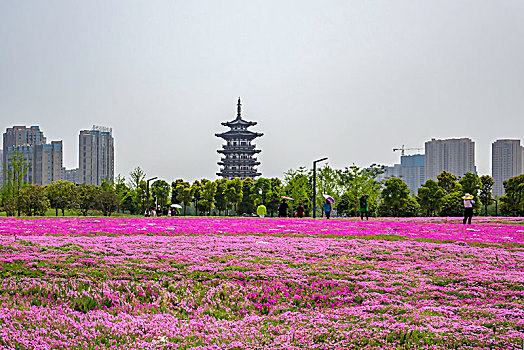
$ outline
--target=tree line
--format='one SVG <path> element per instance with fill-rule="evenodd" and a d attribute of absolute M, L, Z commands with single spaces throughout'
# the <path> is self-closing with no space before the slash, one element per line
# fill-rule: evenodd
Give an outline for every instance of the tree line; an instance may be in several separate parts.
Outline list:
<path fill-rule="evenodd" d="M 400 178 L 393 177 L 379 180 L 385 167 L 373 164 L 368 167 L 349 166 L 342 169 L 334 169 L 327 164 L 316 171 L 317 215 L 322 215 L 321 204 L 324 200 L 324 193 L 335 198 L 335 208 L 339 216 L 358 216 L 359 199 L 362 194 L 368 194 L 370 216 L 460 216 L 463 212 L 462 198 L 466 192 L 472 194 L 475 201 L 474 211 L 488 216 L 488 208 L 496 199 L 492 196 L 493 179 L 487 175 L 479 176 L 469 172 L 460 178 L 446 171 L 438 175 L 437 180 L 427 180 L 416 193 L 411 193 L 405 182 Z M 179 205 L 176 215 L 251 215 L 256 212 L 256 206 L 261 202 L 265 203 L 269 216 L 276 216 L 282 195 L 294 198 L 288 215 L 293 215 L 295 207 L 300 203 L 305 207 L 305 216 L 311 216 L 313 208 L 313 171 L 303 167 L 283 173 L 283 179 L 276 178 L 240 179 L 197 180 L 190 182 L 179 179 L 170 182 L 160 179 L 152 183 L 149 192 L 150 208 L 160 208 L 164 215 L 174 205 Z M 44 215 L 49 208 L 55 209 L 55 215 L 64 214 L 66 209 L 74 210 L 81 215 L 100 214 L 108 216 L 115 212 L 139 215 L 145 214 L 147 209 L 147 185 L 145 172 L 139 167 L 130 172 L 128 179 L 118 175 L 114 182 L 106 181 L 100 186 L 83 184 L 79 185 L 64 181 L 57 181 L 45 186 L 24 183 L 28 166 L 21 155 L 15 155 L 6 171 L 7 182 L 2 187 L 1 200 L 2 210 L 8 215 Z M 504 181 L 505 195 L 498 199 L 501 215 L 524 216 L 524 174 Z"/>

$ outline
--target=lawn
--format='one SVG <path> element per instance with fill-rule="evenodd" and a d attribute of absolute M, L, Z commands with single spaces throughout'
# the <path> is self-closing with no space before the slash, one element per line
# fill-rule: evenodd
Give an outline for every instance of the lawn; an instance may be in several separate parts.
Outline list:
<path fill-rule="evenodd" d="M 329 349 L 509 349 L 521 346 L 524 333 L 524 228 L 520 219 L 483 218 L 481 224 L 463 226 L 454 219 L 375 219 L 365 222 L 355 220 L 226 218 L 59 218 L 32 219 L 0 218 L 0 349 L 297 349 L 306 348 Z"/>

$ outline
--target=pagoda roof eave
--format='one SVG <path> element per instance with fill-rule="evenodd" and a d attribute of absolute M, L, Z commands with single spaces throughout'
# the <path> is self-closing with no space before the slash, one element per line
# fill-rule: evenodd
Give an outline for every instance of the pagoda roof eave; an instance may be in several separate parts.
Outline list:
<path fill-rule="evenodd" d="M 217 153 L 227 154 L 225 153 L 246 153 L 248 154 L 259 153 L 262 151 L 258 149 L 250 149 L 252 150 L 246 149 L 220 149 L 216 151 L 218 152 Z"/>
<path fill-rule="evenodd" d="M 225 174 L 220 172 L 215 174 L 223 178 L 236 178 L 236 177 L 244 179 L 247 178 L 253 178 L 261 176 L 263 174 L 256 172 L 258 173 L 244 174 L 241 175 L 237 174 L 228 174 L 231 175 Z"/>
<path fill-rule="evenodd" d="M 247 126 L 253 126 L 257 125 L 257 122 L 242 120 L 244 119 L 234 119 L 236 120 L 226 122 L 222 122 L 221 125 L 229 127 L 232 126 L 240 125 Z"/>
<path fill-rule="evenodd" d="M 263 133 L 259 133 L 243 130 L 231 130 L 221 133 L 216 133 L 215 135 L 216 137 L 220 137 L 225 139 L 237 137 L 252 138 L 260 137 L 263 136 Z"/>

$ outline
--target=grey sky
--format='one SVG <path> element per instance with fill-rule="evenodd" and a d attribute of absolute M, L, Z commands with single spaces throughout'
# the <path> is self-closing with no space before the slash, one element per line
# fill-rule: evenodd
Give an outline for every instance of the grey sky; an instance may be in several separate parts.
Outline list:
<path fill-rule="evenodd" d="M 213 134 L 225 130 L 219 123 L 235 118 L 237 96 L 242 98 L 244 119 L 259 121 L 253 129 L 266 135 L 256 140 L 263 176 L 281 176 L 287 169 L 311 165 L 312 160 L 328 155 L 330 166 L 341 167 L 354 163 L 364 166 L 374 162 L 388 165 L 398 161 L 400 154 L 391 152 L 394 146 L 422 147 L 429 138 L 470 137 L 476 142 L 476 157 L 479 174 L 489 173 L 491 142 L 498 138 L 524 138 L 524 1 L 305 1 L 4 1 L 0 2 L 0 129 L 15 125 L 40 125 L 49 140 L 64 139 L 64 166 L 77 167 L 79 130 L 96 124 L 114 127 L 116 172 L 126 175 L 139 164 L 149 175 L 172 179 L 216 178 L 221 141 Z"/>

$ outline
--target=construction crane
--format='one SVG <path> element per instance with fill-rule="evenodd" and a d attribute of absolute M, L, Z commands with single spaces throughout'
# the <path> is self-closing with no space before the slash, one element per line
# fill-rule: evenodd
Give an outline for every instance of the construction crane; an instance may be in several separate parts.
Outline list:
<path fill-rule="evenodd" d="M 401 151 L 401 156 L 403 156 L 405 155 L 405 151 L 408 150 L 423 150 L 423 148 L 405 148 L 405 147 L 403 144 L 401 148 L 393 148 L 393 152 L 400 151 Z"/>

